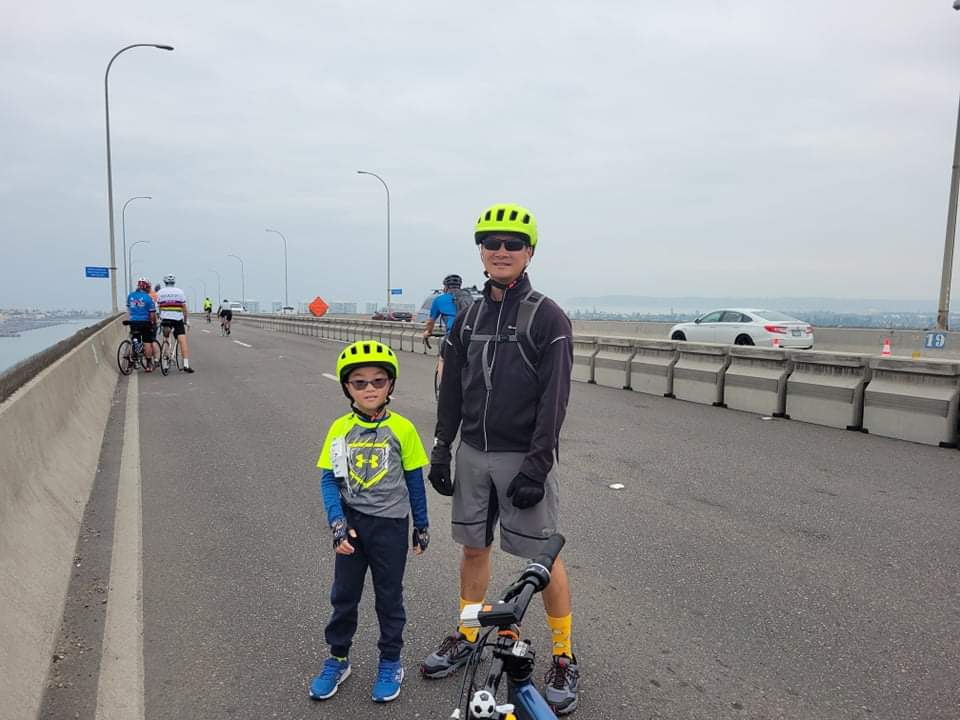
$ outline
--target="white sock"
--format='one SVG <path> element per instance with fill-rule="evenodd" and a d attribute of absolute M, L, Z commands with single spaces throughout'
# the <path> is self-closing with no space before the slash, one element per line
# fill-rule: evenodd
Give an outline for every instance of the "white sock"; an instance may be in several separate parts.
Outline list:
<path fill-rule="evenodd" d="M 188 358 L 185 358 L 184 361 L 184 367 L 190 367 L 190 363 Z"/>

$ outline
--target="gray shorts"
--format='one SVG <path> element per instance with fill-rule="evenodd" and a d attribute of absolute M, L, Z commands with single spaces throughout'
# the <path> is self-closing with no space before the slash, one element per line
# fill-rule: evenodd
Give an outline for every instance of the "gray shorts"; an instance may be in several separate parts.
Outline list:
<path fill-rule="evenodd" d="M 458 544 L 481 549 L 492 544 L 498 518 L 500 525 L 500 547 L 509 554 L 524 558 L 532 558 L 542 550 L 545 540 L 558 531 L 559 509 L 559 497 L 556 465 L 551 469 L 546 480 L 544 499 L 531 509 L 517 509 L 506 495 L 509 485 L 518 472 L 525 457 L 524 453 L 504 452 L 483 452 L 461 442 L 457 450 L 456 458 L 452 512 L 452 537 Z"/>

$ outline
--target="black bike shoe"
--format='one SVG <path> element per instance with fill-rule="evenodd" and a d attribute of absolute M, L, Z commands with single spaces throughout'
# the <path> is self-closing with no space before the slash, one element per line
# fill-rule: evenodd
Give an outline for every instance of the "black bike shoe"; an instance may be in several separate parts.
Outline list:
<path fill-rule="evenodd" d="M 544 698 L 555 714 L 559 716 L 570 714 L 576 710 L 578 702 L 579 671 L 575 656 L 572 660 L 565 655 L 553 656 L 552 666 L 545 675 L 545 687 Z"/>
<path fill-rule="evenodd" d="M 458 632 L 445 638 L 441 643 L 437 651 L 428 656 L 420 666 L 421 673 L 425 678 L 436 679 L 447 677 L 467 663 L 471 655 L 477 647 L 477 641 L 469 642 L 464 635 Z"/>
<path fill-rule="evenodd" d="M 193 373 L 195 372 L 193 368 L 188 366 L 187 366 L 183 368 L 183 371 L 189 373 Z"/>

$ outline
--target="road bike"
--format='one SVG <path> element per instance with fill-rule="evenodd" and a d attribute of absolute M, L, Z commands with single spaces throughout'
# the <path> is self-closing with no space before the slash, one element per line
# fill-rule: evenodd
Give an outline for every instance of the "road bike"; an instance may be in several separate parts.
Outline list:
<path fill-rule="evenodd" d="M 173 338 L 173 342 L 171 343 L 172 328 L 168 326 L 160 328 L 163 338 L 159 343 L 160 347 L 159 356 L 161 373 L 166 376 L 174 364 L 179 370 L 183 370 L 183 361 L 180 352 L 178 338 Z"/>
<path fill-rule="evenodd" d="M 124 375 L 130 375 L 135 368 L 146 368 L 146 357 L 144 351 L 144 344 L 139 335 L 134 334 L 120 342 L 117 352 L 117 361 L 120 372 Z M 129 320 L 123 320 L 122 325 L 129 326 Z M 154 340 L 153 344 L 159 348 L 159 345 Z"/>
<path fill-rule="evenodd" d="M 434 388 L 435 400 L 439 400 L 439 390 L 442 377 L 443 361 L 442 357 L 438 352 L 433 381 Z M 432 346 L 429 337 L 438 338 L 441 344 L 441 350 L 444 339 L 444 335 L 435 335 L 429 336 L 424 336 L 422 340 L 424 348 L 424 355 L 432 351 Z"/>
<path fill-rule="evenodd" d="M 521 639 L 520 626 L 530 601 L 536 593 L 543 591 L 549 583 L 554 562 L 565 542 L 563 535 L 555 534 L 548 539 L 543 553 L 531 560 L 518 579 L 505 590 L 500 600 L 490 603 L 467 605 L 461 613 L 461 621 L 465 627 L 488 628 L 467 663 L 457 709 L 448 717 L 452 720 L 558 720 L 556 716 L 531 680 L 534 671 L 535 653 L 527 640 Z M 507 680 L 506 703 L 498 704 L 497 697 L 504 675 Z M 489 665 L 481 685 L 477 681 L 478 671 L 485 664 Z M 489 661 L 484 660 L 484 648 L 492 648 Z"/>

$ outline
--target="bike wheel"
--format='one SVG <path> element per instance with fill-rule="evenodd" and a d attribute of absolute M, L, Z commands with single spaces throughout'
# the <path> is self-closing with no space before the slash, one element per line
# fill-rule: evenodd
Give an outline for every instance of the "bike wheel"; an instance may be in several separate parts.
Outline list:
<path fill-rule="evenodd" d="M 161 372 L 164 376 L 168 375 L 170 368 L 169 342 L 165 341 L 161 346 L 160 355 L 160 368 Z"/>
<path fill-rule="evenodd" d="M 434 377 L 434 386 L 435 400 L 439 400 L 439 391 L 441 378 L 438 366 L 435 370 Z"/>
<path fill-rule="evenodd" d="M 120 372 L 124 375 L 129 375 L 132 371 L 134 365 L 132 344 L 127 338 L 119 344 L 117 352 L 117 361 Z"/>
<path fill-rule="evenodd" d="M 182 371 L 184 366 L 182 356 L 180 352 L 180 348 L 179 343 L 176 338 L 174 341 L 174 356 L 177 368 Z"/>

